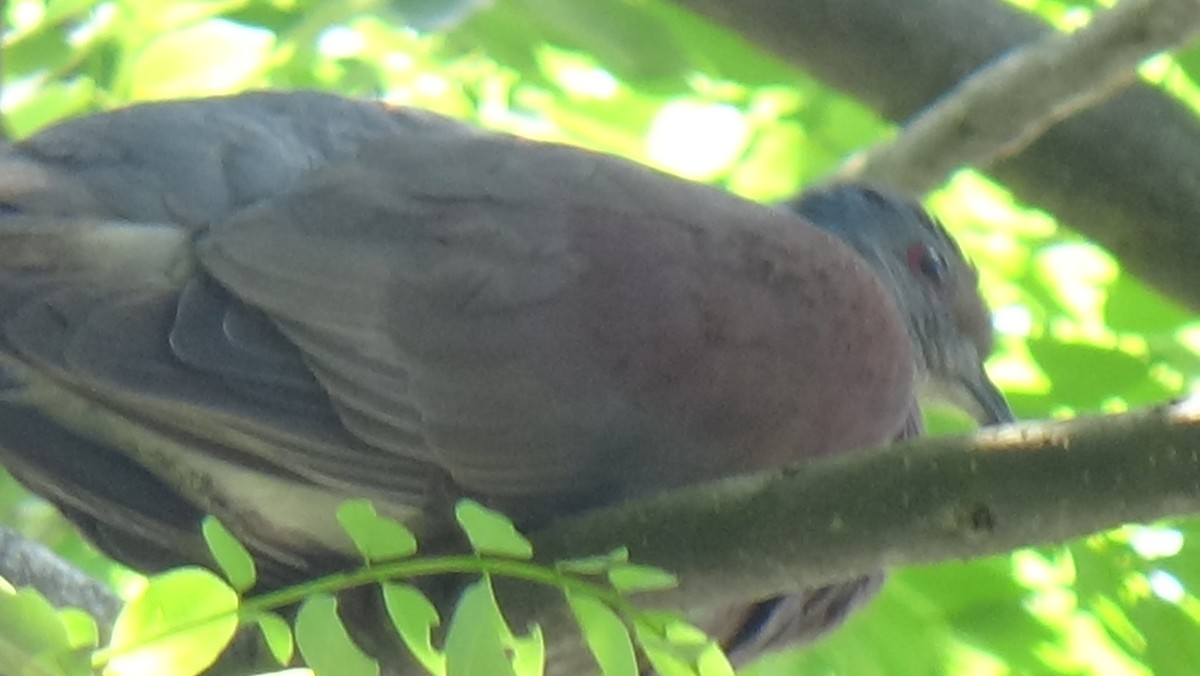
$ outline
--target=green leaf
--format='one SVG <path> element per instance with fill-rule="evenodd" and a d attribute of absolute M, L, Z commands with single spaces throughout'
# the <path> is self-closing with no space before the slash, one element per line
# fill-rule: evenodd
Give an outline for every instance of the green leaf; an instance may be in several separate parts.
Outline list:
<path fill-rule="evenodd" d="M 379 515 L 371 501 L 364 499 L 347 500 L 339 506 L 337 512 L 338 522 L 350 537 L 365 560 L 369 562 L 409 557 L 416 553 L 418 547 L 416 538 L 410 530 L 399 522 Z"/>
<path fill-rule="evenodd" d="M 275 44 L 275 36 L 270 32 L 220 19 L 214 19 L 166 32 L 156 37 L 139 54 L 126 75 L 134 99 L 179 97 L 206 92 L 222 92 L 243 87 L 251 81 L 260 70 L 268 65 L 267 60 Z M 180 73 L 187 73 L 187 78 L 179 78 Z"/>
<path fill-rule="evenodd" d="M 623 594 L 670 589 L 678 587 L 678 579 L 673 574 L 654 567 L 634 564 L 621 564 L 612 568 L 608 572 L 608 578 L 611 585 Z"/>
<path fill-rule="evenodd" d="M 697 674 L 719 676 L 731 676 L 734 672 L 720 646 L 703 631 L 690 623 L 681 614 L 665 611 L 649 611 L 638 614 L 635 626 L 638 640 L 647 656 L 661 673 Z"/>
<path fill-rule="evenodd" d="M 89 613 L 77 608 L 65 608 L 58 610 L 58 614 L 68 635 L 68 644 L 73 648 L 94 648 L 98 645 L 99 635 L 96 620 Z"/>
<path fill-rule="evenodd" d="M 205 517 L 202 523 L 202 534 L 217 564 L 233 588 L 244 593 L 255 585 L 257 578 L 256 568 L 251 554 L 217 518 L 210 515 Z"/>
<path fill-rule="evenodd" d="M 1031 354 L 1053 383 L 1056 402 L 1084 409 L 1098 408 L 1106 398 L 1130 389 L 1149 378 L 1151 366 L 1145 358 L 1116 349 L 1085 343 L 1071 343 L 1045 338 L 1031 338 L 1026 342 Z"/>
<path fill-rule="evenodd" d="M 606 572 L 616 565 L 628 562 L 630 552 L 624 547 L 619 547 L 605 554 L 575 559 L 562 560 L 555 563 L 555 567 L 560 571 L 580 575 L 598 575 Z"/>
<path fill-rule="evenodd" d="M 432 642 L 432 629 L 440 624 L 440 618 L 436 608 L 421 591 L 410 585 L 386 582 L 381 585 L 386 608 L 393 624 L 402 639 L 413 655 L 426 670 L 434 674 L 444 674 L 446 669 L 445 656 L 434 648 Z"/>
<path fill-rule="evenodd" d="M 14 137 L 22 138 L 52 122 L 85 112 L 88 103 L 96 93 L 96 85 L 87 77 L 80 77 L 67 82 L 50 82 L 40 86 L 35 95 L 15 103 L 5 109 L 4 121 Z"/>
<path fill-rule="evenodd" d="M 499 610 L 489 581 L 486 577 L 466 587 L 458 602 L 446 636 L 445 647 L 446 668 L 448 676 L 515 676 L 514 670 L 507 656 L 502 637 L 509 632 Z"/>
<path fill-rule="evenodd" d="M 476 553 L 494 555 L 523 560 L 532 559 L 532 545 L 515 527 L 507 517 L 472 500 L 465 499 L 458 502 L 455 509 L 456 519 Z"/>
<path fill-rule="evenodd" d="M 316 594 L 305 600 L 298 613 L 295 624 L 295 637 L 301 654 L 311 670 L 318 676 L 377 676 L 379 671 L 378 665 L 351 641 L 337 613 L 337 602 L 330 594 Z"/>
<path fill-rule="evenodd" d="M 704 631 L 687 622 L 683 618 L 675 616 L 665 625 L 665 637 L 668 642 L 674 645 L 689 647 L 704 646 L 712 641 Z"/>
<path fill-rule="evenodd" d="M 80 664 L 76 658 L 72 666 L 69 651 L 72 647 L 67 630 L 58 612 L 40 593 L 32 589 L 23 589 L 15 592 L 0 590 L 0 673 L 28 676 L 54 676 L 74 673 L 78 675 L 80 666 L 86 667 L 86 663 Z"/>
<path fill-rule="evenodd" d="M 269 651 L 275 660 L 281 665 L 286 665 L 290 663 L 294 655 L 295 649 L 295 641 L 288 623 L 279 615 L 272 613 L 263 613 L 256 616 L 254 620 L 262 634 Z"/>
<path fill-rule="evenodd" d="M 696 670 L 685 660 L 679 656 L 666 644 L 649 637 L 638 631 L 638 640 L 643 653 L 658 676 L 695 676 Z"/>
<path fill-rule="evenodd" d="M 583 633 L 586 642 L 604 676 L 636 676 L 638 672 L 637 661 L 629 631 L 618 615 L 604 603 L 588 595 L 567 593 L 566 597 L 570 608 Z"/>
<path fill-rule="evenodd" d="M 701 676 L 735 676 L 735 671 L 727 656 L 717 643 L 710 641 L 703 650 L 697 662 L 698 671 Z"/>
<path fill-rule="evenodd" d="M 527 635 L 515 635 L 511 633 L 504 636 L 505 644 L 508 650 L 515 673 L 519 676 L 540 676 L 544 673 L 546 662 L 544 636 L 540 626 L 535 624 Z"/>
<path fill-rule="evenodd" d="M 114 625 L 110 647 L 111 657 L 104 671 L 105 676 L 127 676 L 168 674 L 182 676 L 200 673 L 214 662 L 235 634 L 238 624 L 239 597 L 234 589 L 208 570 L 190 567 L 178 569 L 150 578 L 144 590 L 123 608 Z"/>

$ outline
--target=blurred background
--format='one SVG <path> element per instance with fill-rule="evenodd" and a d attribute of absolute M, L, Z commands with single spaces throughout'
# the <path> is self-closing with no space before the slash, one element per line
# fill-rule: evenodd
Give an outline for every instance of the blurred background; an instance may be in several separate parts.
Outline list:
<path fill-rule="evenodd" d="M 847 158 L 895 135 L 897 128 L 872 109 L 769 54 L 721 25 L 659 0 L 7 0 L 0 79 L 0 105 L 8 135 L 18 139 L 56 120 L 145 100 L 236 92 L 252 88 L 319 89 L 426 108 L 491 127 L 611 152 L 761 201 L 778 201 L 829 175 Z M 1061 546 L 1020 551 L 1008 556 L 897 571 L 876 600 L 837 633 L 806 649 L 772 657 L 749 669 L 748 674 L 938 675 L 943 674 L 1196 674 L 1200 666 L 1200 520 L 1124 527 Z M 926 198 L 927 205 L 945 222 L 980 269 L 983 289 L 994 309 L 999 348 L 988 366 L 1022 419 L 1122 411 L 1187 395 L 1200 387 L 1200 320 L 1124 271 L 1118 258 L 979 173 L 963 170 Z M 94 554 L 51 509 L 4 477 L 0 479 L 0 520 L 40 540 L 120 588 L 137 579 Z M 1147 61 L 1140 78 L 1193 111 L 1200 110 L 1200 49 Z M 1101 3 L 1014 0 L 1014 6 L 1061 30 L 1084 24 Z M 945 434 L 970 428 L 962 417 L 932 410 L 931 431 Z"/>

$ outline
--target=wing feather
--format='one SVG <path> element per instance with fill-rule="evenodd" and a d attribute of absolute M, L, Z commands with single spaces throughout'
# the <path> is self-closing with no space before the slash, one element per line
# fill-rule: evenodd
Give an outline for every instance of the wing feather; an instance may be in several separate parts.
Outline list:
<path fill-rule="evenodd" d="M 882 290 L 851 252 L 822 233 L 783 214 L 610 157 L 500 136 L 423 137 L 399 135 L 364 148 L 354 160 L 317 171 L 294 191 L 214 226 L 198 242 L 199 260 L 227 289 L 275 318 L 302 352 L 337 406 L 348 429 L 374 446 L 419 456 L 444 468 L 466 492 L 491 497 L 518 513 L 537 514 L 574 502 L 587 504 L 860 445 L 880 444 L 898 431 L 912 394 L 907 338 Z M 865 429 L 855 411 L 835 411 L 810 388 L 793 387 L 805 378 L 876 387 L 879 426 Z M 847 302 L 879 315 L 868 328 L 854 319 L 826 326 L 815 320 Z M 810 429 L 825 430 L 801 450 L 795 444 Z M 882 345 L 873 358 L 855 363 L 857 353 Z M 810 248 L 822 250 L 821 261 L 810 261 Z"/>

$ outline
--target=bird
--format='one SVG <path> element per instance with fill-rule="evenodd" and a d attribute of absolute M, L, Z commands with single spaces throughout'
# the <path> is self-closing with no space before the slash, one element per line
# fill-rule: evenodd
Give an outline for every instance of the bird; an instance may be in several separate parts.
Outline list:
<path fill-rule="evenodd" d="M 220 97 L 148 103 L 62 122 L 0 150 L 0 463 L 31 490 L 49 499 L 108 555 L 146 572 L 209 559 L 197 525 L 206 513 L 218 516 L 254 552 L 266 585 L 282 585 L 345 565 L 357 557 L 333 514 L 343 500 L 363 496 L 431 544 L 457 542 L 452 506 L 466 496 L 500 511 L 525 530 L 583 511 L 676 488 L 888 444 L 921 433 L 918 391 L 927 386 L 992 425 L 1012 416 L 982 365 L 991 348 L 990 324 L 975 271 L 943 228 L 914 201 L 873 186 L 840 183 L 815 189 L 785 206 L 759 204 L 610 155 L 481 129 L 427 112 L 314 92 L 253 92 Z M 731 654 L 748 657 L 825 632 L 878 585 L 875 577 L 766 600 L 749 600 L 718 633 Z"/>

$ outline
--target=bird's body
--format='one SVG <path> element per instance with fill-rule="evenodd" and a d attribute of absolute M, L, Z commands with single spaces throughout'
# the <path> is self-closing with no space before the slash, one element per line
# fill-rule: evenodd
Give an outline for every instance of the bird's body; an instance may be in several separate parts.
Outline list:
<path fill-rule="evenodd" d="M 477 497 L 530 528 L 562 515 L 680 486 L 888 443 L 916 420 L 915 388 L 925 361 L 914 359 L 915 333 L 880 276 L 849 245 L 796 217 L 606 155 L 477 131 L 439 117 L 314 94 L 259 94 L 152 106 L 65 123 L 6 150 L 0 163 L 0 285 L 0 462 L 75 518 L 106 550 L 140 566 L 157 567 L 204 558 L 194 523 L 203 512 L 219 515 L 284 580 L 326 568 L 354 552 L 332 517 L 341 499 L 365 496 L 433 542 L 454 537 L 450 507 L 459 496 Z"/>

